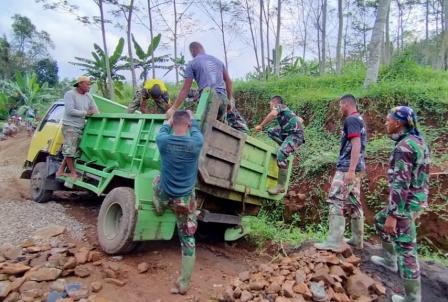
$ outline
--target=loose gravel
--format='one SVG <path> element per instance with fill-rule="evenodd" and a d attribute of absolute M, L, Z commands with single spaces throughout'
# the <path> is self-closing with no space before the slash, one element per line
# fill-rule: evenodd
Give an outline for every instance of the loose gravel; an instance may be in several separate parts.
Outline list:
<path fill-rule="evenodd" d="M 53 202 L 49 202 L 44 204 L 40 204 L 29 200 L 18 201 L 0 200 L 0 245 L 4 243 L 19 244 L 29 238 L 32 233 L 38 229 L 54 224 L 64 226 L 73 238 L 80 240 L 85 236 L 84 226 L 78 221 L 67 214 L 65 208 L 60 204 Z"/>

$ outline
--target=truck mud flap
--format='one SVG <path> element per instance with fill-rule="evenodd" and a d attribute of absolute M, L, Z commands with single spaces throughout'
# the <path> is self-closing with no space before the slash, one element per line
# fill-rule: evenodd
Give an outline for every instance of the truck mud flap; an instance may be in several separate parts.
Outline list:
<path fill-rule="evenodd" d="M 45 189 L 54 191 L 59 190 L 66 190 L 62 182 L 56 179 L 55 175 L 61 163 L 58 159 L 51 156 L 48 156 L 46 159 L 47 167 L 48 171 L 47 175 L 47 179 L 45 185 Z"/>
<path fill-rule="evenodd" d="M 251 233 L 251 221 L 252 219 L 256 219 L 256 217 L 250 216 L 243 216 L 245 217 L 241 217 L 241 221 L 240 225 L 226 229 L 224 236 L 225 241 L 235 241 Z"/>

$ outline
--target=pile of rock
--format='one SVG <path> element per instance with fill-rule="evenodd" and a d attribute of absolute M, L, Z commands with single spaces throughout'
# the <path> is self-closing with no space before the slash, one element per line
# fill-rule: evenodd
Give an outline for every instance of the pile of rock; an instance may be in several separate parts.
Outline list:
<path fill-rule="evenodd" d="M 101 290 L 104 282 L 113 284 L 117 286 L 123 286 L 126 282 L 122 280 L 125 276 L 118 263 L 104 260 L 102 253 L 87 247 L 78 247 L 74 244 L 61 241 L 54 241 L 43 243 L 37 239 L 57 236 L 64 232 L 64 227 L 52 227 L 37 231 L 32 240 L 28 240 L 19 246 L 4 243 L 0 248 L 0 301 L 12 302 L 19 301 L 46 301 L 51 302 L 62 301 L 66 302 L 73 301 L 95 301 L 93 294 Z M 87 282 L 85 278 L 89 277 L 94 271 L 102 274 L 102 281 Z M 87 278 L 97 280 L 100 278 Z"/>
<path fill-rule="evenodd" d="M 384 301 L 386 290 L 380 281 L 374 279 L 361 271 L 359 267 L 361 259 L 353 254 L 349 247 L 341 255 L 326 251 L 318 251 L 314 247 L 310 247 L 268 264 L 262 264 L 250 271 L 243 272 L 225 289 L 219 301 L 237 301 L 246 302 L 250 301 L 267 302 L 273 301 L 277 302 L 326 301 L 346 302 L 355 301 L 361 302 L 378 301 Z"/>

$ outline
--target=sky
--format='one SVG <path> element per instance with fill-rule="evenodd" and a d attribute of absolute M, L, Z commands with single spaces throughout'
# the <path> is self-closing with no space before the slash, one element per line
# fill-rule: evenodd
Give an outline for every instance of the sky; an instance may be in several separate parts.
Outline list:
<path fill-rule="evenodd" d="M 96 26 L 86 26 L 75 20 L 75 17 L 68 13 L 57 10 L 45 10 L 41 4 L 37 4 L 34 0 L 0 0 L 0 35 L 10 36 L 11 32 L 12 16 L 17 13 L 29 18 L 39 31 L 43 30 L 49 33 L 56 47 L 50 50 L 51 56 L 58 62 L 59 72 L 59 77 L 72 79 L 83 73 L 80 68 L 69 63 L 75 56 L 82 57 L 90 57 L 94 42 L 101 45 L 101 31 Z M 182 39 L 179 44 L 179 52 L 186 54 L 187 61 L 191 59 L 187 49 L 190 41 L 199 41 L 204 45 L 206 52 L 223 60 L 224 58 L 219 34 L 206 27 L 198 26 L 188 38 Z M 248 72 L 252 71 L 255 64 L 251 49 L 243 43 L 239 42 L 230 44 L 229 55 L 229 71 L 232 78 L 243 78 Z M 107 41 L 109 52 L 114 49 L 120 37 L 126 37 L 124 31 L 108 23 L 107 28 Z M 132 32 L 141 46 L 149 44 L 149 31 L 136 20 Z M 97 15 L 98 8 L 91 0 L 72 0 L 73 3 L 79 6 L 81 15 Z M 162 35 L 162 41 L 167 47 L 160 49 L 158 54 L 171 54 L 171 43 L 167 35 Z M 168 81 L 174 81 L 174 71 L 163 78 Z M 156 75 L 161 78 L 166 71 L 159 70 Z M 199 15 L 198 18 L 204 20 L 207 16 Z M 143 12 L 140 12 L 141 17 L 146 19 Z M 155 28 L 155 33 L 159 32 L 160 28 Z M 123 54 L 128 52 L 126 46 Z"/>

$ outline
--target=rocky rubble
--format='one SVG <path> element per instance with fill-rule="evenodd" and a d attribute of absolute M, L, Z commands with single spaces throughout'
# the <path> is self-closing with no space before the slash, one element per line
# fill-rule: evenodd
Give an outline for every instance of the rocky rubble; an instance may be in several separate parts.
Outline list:
<path fill-rule="evenodd" d="M 238 301 L 245 302 L 283 302 L 324 301 L 346 302 L 355 301 L 359 302 L 384 301 L 386 289 L 381 282 L 362 272 L 359 268 L 361 259 L 354 255 L 349 247 L 343 252 L 339 254 L 327 251 L 318 251 L 313 247 L 309 247 L 273 262 L 259 265 L 250 271 L 241 272 L 238 277 L 227 287 L 219 298 L 219 301 L 226 302 Z"/>
<path fill-rule="evenodd" d="M 58 236 L 64 232 L 64 228 L 59 226 L 50 226 L 40 230 L 33 234 L 32 239 L 28 239 L 19 246 L 15 246 L 7 243 L 0 246 L 0 301 L 11 302 L 21 301 L 26 302 L 37 302 L 41 301 L 50 302 L 62 301 L 66 302 L 79 301 L 108 301 L 95 295 L 102 290 L 104 283 L 109 283 L 115 286 L 122 286 L 126 284 L 125 275 L 121 270 L 120 264 L 110 261 L 100 252 L 88 247 L 78 247 L 74 244 L 49 239 Z M 94 270 L 101 273 L 103 279 L 97 278 L 88 278 Z"/>

